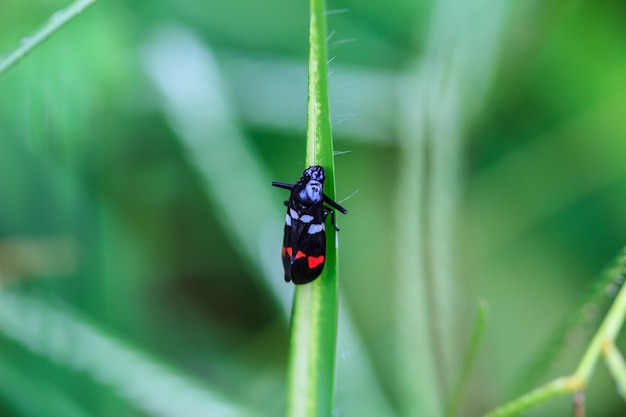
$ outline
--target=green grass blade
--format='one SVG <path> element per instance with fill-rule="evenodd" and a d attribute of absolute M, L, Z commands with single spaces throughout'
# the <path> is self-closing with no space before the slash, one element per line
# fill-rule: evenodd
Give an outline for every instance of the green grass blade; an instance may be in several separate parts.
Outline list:
<path fill-rule="evenodd" d="M 0 333 L 27 348 L 34 353 L 47 358 L 62 367 L 82 373 L 101 385 L 110 387 L 121 398 L 125 399 L 137 409 L 148 415 L 158 414 L 164 416 L 186 416 L 213 415 L 223 417 L 241 417 L 264 416 L 262 412 L 241 405 L 226 396 L 217 389 L 179 372 L 172 367 L 116 337 L 105 332 L 67 308 L 57 299 L 50 299 L 35 293 L 3 288 L 0 292 Z"/>
<path fill-rule="evenodd" d="M 619 352 L 610 349 L 626 318 L 626 291 L 622 285 L 613 304 L 594 335 L 583 356 L 574 374 L 570 376 L 558 378 L 529 392 L 483 416 L 484 417 L 511 417 L 527 411 L 555 397 L 578 392 L 584 389 L 589 383 L 598 360 L 601 354 L 605 355 L 609 369 L 616 380 L 620 389 L 625 377 L 623 361 Z M 624 258 L 624 249 L 611 264 L 606 273 L 614 275 L 615 279 L 621 282 L 623 276 L 625 256 Z"/>
<path fill-rule="evenodd" d="M 458 266 L 458 235 L 463 142 L 468 128 L 482 106 L 491 81 L 490 75 L 496 66 L 501 38 L 500 33 L 507 16 L 508 4 L 479 1 L 459 2 L 446 0 L 434 3 L 422 55 L 411 64 L 410 73 L 399 85 L 400 148 L 399 173 L 393 205 L 397 231 L 395 261 L 397 280 L 394 297 L 396 354 L 394 359 L 399 408 L 403 415 L 443 415 L 443 399 L 450 396 L 451 369 L 459 368 L 455 347 L 459 345 L 453 330 L 458 327 L 460 301 L 458 294 L 463 284 Z M 474 16 L 489 16 L 478 31 L 474 22 Z M 480 51 L 480 57 L 467 53 L 468 50 Z"/>
<path fill-rule="evenodd" d="M 626 399 L 626 362 L 624 358 L 613 342 L 605 340 L 602 347 L 604 357 L 608 368 L 614 380 L 616 381 L 618 394 L 624 399 Z"/>
<path fill-rule="evenodd" d="M 603 343 L 610 341 L 614 341 L 626 318 L 626 291 L 622 285 L 618 294 L 609 311 L 598 329 L 584 355 L 575 373 L 575 375 L 584 380 L 588 381 L 591 376 L 602 350 Z M 612 269 L 619 278 L 623 276 L 625 258 L 622 252 L 617 258 L 615 263 L 620 267 Z"/>
<path fill-rule="evenodd" d="M 288 317 L 290 306 L 290 288 L 282 281 L 279 259 L 280 251 L 273 246 L 280 243 L 282 229 L 276 226 L 284 221 L 283 207 L 276 204 L 276 195 L 269 185 L 272 180 L 257 154 L 247 144 L 248 140 L 235 121 L 235 112 L 224 89 L 225 81 L 216 57 L 210 46 L 204 45 L 194 33 L 180 26 L 168 24 L 158 28 L 147 40 L 142 49 L 142 61 L 145 71 L 153 82 L 160 97 L 158 105 L 179 138 L 185 150 L 185 156 L 201 178 L 201 183 L 218 217 L 223 223 L 232 246 L 252 265 L 260 268 L 259 276 L 280 306 L 285 318 Z M 247 205 L 233 204 L 241 195 L 254 196 L 254 216 L 250 216 Z"/>
<path fill-rule="evenodd" d="M 588 339 L 598 327 L 603 317 L 608 311 L 613 300 L 608 294 L 615 294 L 623 277 L 620 272 L 625 266 L 626 252 L 623 248 L 620 254 L 607 265 L 596 277 L 592 285 L 585 293 L 575 314 L 565 320 L 559 329 L 555 332 L 555 336 L 547 341 L 544 347 L 539 350 L 534 361 L 527 366 L 527 370 L 518 379 L 514 391 L 518 392 L 527 390 L 536 385 L 550 373 L 559 373 L 569 369 L 573 360 L 582 354 Z"/>
<path fill-rule="evenodd" d="M 572 378 L 562 377 L 551 381 L 512 401 L 502 406 L 483 416 L 484 417 L 511 417 L 516 416 L 552 399 L 576 391 L 579 387 L 578 378 Z"/>
<path fill-rule="evenodd" d="M 458 379 L 453 387 L 451 396 L 446 408 L 444 415 L 446 417 L 453 417 L 457 415 L 456 411 L 461 401 L 462 397 L 476 360 L 481 342 L 484 334 L 484 331 L 488 317 L 488 303 L 484 300 L 480 300 L 478 305 L 475 322 L 473 328 L 470 342 L 468 350 L 464 360 L 462 366 Z"/>
<path fill-rule="evenodd" d="M 97 1 L 95 0 L 77 0 L 66 8 L 58 11 L 52 15 L 46 24 L 30 36 L 23 38 L 19 46 L 12 52 L 0 60 L 0 74 L 18 62 L 31 51 L 70 21 L 81 13 L 87 8 Z"/>
<path fill-rule="evenodd" d="M 334 228 L 329 227 L 327 231 L 328 244 L 324 271 L 318 279 L 309 284 L 296 286 L 292 316 L 292 325 L 288 377 L 287 416 L 300 417 L 327 416 L 331 415 L 335 362 L 335 352 L 337 325 L 337 238 Z M 307 165 L 322 165 L 326 170 L 325 193 L 333 199 L 335 193 L 334 184 L 333 149 L 330 122 L 328 91 L 326 48 L 325 5 L 324 0 L 311 0 L 308 109 L 306 159 Z"/>

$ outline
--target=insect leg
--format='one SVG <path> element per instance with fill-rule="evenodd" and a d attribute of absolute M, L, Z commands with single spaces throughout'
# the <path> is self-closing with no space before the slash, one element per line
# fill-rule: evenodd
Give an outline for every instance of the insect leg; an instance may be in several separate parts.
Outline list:
<path fill-rule="evenodd" d="M 324 213 L 324 219 L 329 213 L 331 216 L 331 223 L 335 229 L 337 231 L 341 230 L 337 227 L 335 220 L 335 212 L 329 207 L 325 206 L 323 207 L 327 210 Z"/>
<path fill-rule="evenodd" d="M 285 189 L 290 190 L 292 189 L 294 185 L 280 182 L 272 182 L 272 186 Z"/>
<path fill-rule="evenodd" d="M 323 200 L 332 207 L 338 210 L 344 214 L 347 214 L 347 210 L 333 200 L 325 194 L 323 194 Z"/>

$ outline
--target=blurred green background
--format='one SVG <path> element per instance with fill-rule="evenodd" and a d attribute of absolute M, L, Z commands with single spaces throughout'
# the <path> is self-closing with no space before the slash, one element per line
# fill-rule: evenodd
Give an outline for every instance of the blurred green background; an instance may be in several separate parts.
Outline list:
<path fill-rule="evenodd" d="M 308 44 L 307 2 L 99 1 L 0 78 L 0 416 L 275 416 L 283 414 L 291 284 L 284 284 L 279 258 L 286 192 L 270 187 L 270 181 L 294 182 L 303 171 Z M 559 358 L 566 364 L 531 381 L 526 375 L 567 318 L 573 316 L 594 277 L 626 242 L 626 10 L 620 1 L 435 1 L 328 1 L 330 92 L 336 151 L 350 151 L 336 156 L 337 197 L 350 213 L 339 218 L 341 314 L 339 329 L 335 416 L 412 416 L 411 392 L 424 384 L 445 397 L 466 348 L 478 298 L 490 303 L 490 318 L 478 362 L 458 415 L 477 416 L 547 379 L 573 371 L 579 354 Z M 67 3 L 60 0 L 5 0 L 0 3 L 0 52 L 7 53 Z M 595 417 L 625 415 L 626 409 L 602 364 L 595 374 L 587 396 L 588 414 Z M 412 365 L 419 362 L 402 340 L 421 310 L 430 324 L 422 343 L 432 347 L 436 357 L 420 358 L 434 366 L 438 379 Z M 562 398 L 527 415 L 571 416 L 571 398 Z M 420 300 L 402 286 L 426 278 Z M 416 277 L 403 263 L 414 258 L 421 271 Z M 588 336 L 572 346 L 579 353 Z M 403 367 L 417 370 L 403 380 Z"/>

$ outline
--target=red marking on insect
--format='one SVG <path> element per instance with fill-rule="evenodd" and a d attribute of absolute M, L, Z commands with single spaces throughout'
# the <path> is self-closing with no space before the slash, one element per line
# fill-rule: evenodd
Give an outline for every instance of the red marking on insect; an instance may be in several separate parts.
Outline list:
<path fill-rule="evenodd" d="M 296 259 L 298 259 L 302 258 L 306 256 L 304 252 L 300 251 L 298 251 L 295 256 Z"/>
<path fill-rule="evenodd" d="M 321 256 L 315 257 L 310 256 L 306 259 L 308 259 L 308 265 L 310 269 L 316 268 L 319 265 L 324 263 L 324 257 L 322 254 Z"/>
<path fill-rule="evenodd" d="M 289 255 L 290 258 L 292 255 L 292 248 L 290 247 L 283 247 L 282 251 L 282 255 L 285 256 L 285 254 Z"/>

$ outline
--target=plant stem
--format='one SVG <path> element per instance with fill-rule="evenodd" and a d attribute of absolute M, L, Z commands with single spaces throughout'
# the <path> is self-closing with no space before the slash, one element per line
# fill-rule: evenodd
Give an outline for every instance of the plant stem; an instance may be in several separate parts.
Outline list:
<path fill-rule="evenodd" d="M 308 284 L 296 286 L 292 314 L 290 352 L 287 387 L 287 406 L 286 415 L 292 417 L 325 417 L 331 415 L 334 378 L 336 334 L 337 328 L 337 237 L 334 228 L 327 229 L 327 248 L 324 270 L 319 278 Z M 324 167 L 326 175 L 324 191 L 331 199 L 335 196 L 333 154 L 328 93 L 325 14 L 325 0 L 310 0 L 310 43 L 306 161 L 307 165 L 320 165 Z"/>
<path fill-rule="evenodd" d="M 77 16 L 97 0 L 77 0 L 66 8 L 56 12 L 49 18 L 48 22 L 33 34 L 22 39 L 19 46 L 12 52 L 0 60 L 0 74 L 19 61 L 29 52 L 45 40 L 71 20 Z"/>
<path fill-rule="evenodd" d="M 444 414 L 445 417 L 454 417 L 456 414 L 456 410 L 460 402 L 462 394 L 475 362 L 480 344 L 483 336 L 487 318 L 488 306 L 484 300 L 481 300 L 478 305 L 476 319 L 473 328 L 472 335 L 468 351 L 462 365 L 460 375 L 454 387 L 449 401 Z"/>
<path fill-rule="evenodd" d="M 602 351 L 602 346 L 607 340 L 613 342 L 622 326 L 626 315 L 626 292 L 622 286 L 614 302 L 601 325 L 594 336 L 590 345 L 584 355 L 575 373 L 576 376 L 586 381 L 590 378 L 594 367 Z"/>
<path fill-rule="evenodd" d="M 582 391 L 578 391 L 574 394 L 572 412 L 573 410 L 573 417 L 585 417 L 585 390 L 580 390 Z"/>
<path fill-rule="evenodd" d="M 555 397 L 571 392 L 577 391 L 581 387 L 581 382 L 571 377 L 562 377 L 554 380 L 502 406 L 483 416 L 484 417 L 510 417 L 515 416 Z"/>
<path fill-rule="evenodd" d="M 624 397 L 623 388 L 626 378 L 626 366 L 622 357 L 614 346 L 614 341 L 626 318 L 626 291 L 622 285 L 616 298 L 584 354 L 573 376 L 558 378 L 510 402 L 483 416 L 484 417 L 511 417 L 529 410 L 537 405 L 555 397 L 584 390 L 588 384 L 600 355 L 604 354 L 612 374 L 620 386 L 620 394 Z M 607 273 L 616 276 L 616 280 L 623 280 L 626 260 L 626 254 L 623 250 L 609 269 Z"/>
<path fill-rule="evenodd" d="M 602 347 L 603 354 L 606 360 L 607 366 L 611 374 L 618 384 L 618 394 L 622 396 L 622 398 L 626 399 L 626 363 L 623 357 L 613 342 L 606 340 Z"/>

